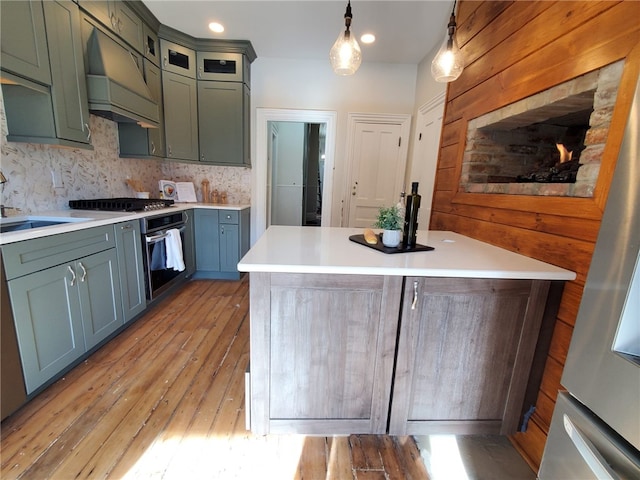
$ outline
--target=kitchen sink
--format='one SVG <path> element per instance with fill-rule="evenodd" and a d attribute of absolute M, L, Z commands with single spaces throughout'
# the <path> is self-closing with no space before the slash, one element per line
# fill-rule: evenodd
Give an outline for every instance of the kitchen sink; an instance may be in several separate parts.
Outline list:
<path fill-rule="evenodd" d="M 58 225 L 81 221 L 91 220 L 88 218 L 53 218 L 21 216 L 23 217 L 9 218 L 5 218 L 0 221 L 0 233 L 6 233 L 24 230 Z"/>

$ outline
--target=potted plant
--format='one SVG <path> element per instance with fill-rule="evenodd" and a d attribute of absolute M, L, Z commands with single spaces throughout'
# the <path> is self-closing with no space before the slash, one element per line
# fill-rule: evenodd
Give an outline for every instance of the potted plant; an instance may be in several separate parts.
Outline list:
<path fill-rule="evenodd" d="M 400 216 L 396 205 L 389 207 L 380 207 L 374 227 L 383 229 L 382 244 L 388 247 L 397 247 L 401 240 L 403 220 Z"/>

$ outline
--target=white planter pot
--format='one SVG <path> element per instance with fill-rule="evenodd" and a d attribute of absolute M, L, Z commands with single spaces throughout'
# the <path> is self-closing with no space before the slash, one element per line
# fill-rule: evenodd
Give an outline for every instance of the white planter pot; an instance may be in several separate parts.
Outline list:
<path fill-rule="evenodd" d="M 402 231 L 400 230 L 383 230 L 382 241 L 383 245 L 387 247 L 397 247 L 401 241 Z"/>

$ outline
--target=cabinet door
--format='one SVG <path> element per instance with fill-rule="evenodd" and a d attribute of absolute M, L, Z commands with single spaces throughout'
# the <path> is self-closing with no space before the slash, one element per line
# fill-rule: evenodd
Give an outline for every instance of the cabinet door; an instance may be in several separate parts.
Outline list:
<path fill-rule="evenodd" d="M 245 72 L 244 64 L 245 60 L 243 54 L 229 53 L 203 52 L 199 51 L 196 56 L 197 58 L 197 76 L 198 80 L 228 81 L 241 83 L 246 80 L 242 77 Z"/>
<path fill-rule="evenodd" d="M 198 81 L 198 121 L 200 144 L 200 162 L 224 165 L 245 165 L 245 125 L 244 121 L 245 111 L 244 104 L 245 100 L 243 83 Z"/>
<path fill-rule="evenodd" d="M 51 76 L 42 1 L 2 1 L 0 5 L 0 20 L 1 24 L 0 37 L 0 48 L 1 52 L 0 63 L 2 68 L 15 74 L 46 85 L 51 85 Z"/>
<path fill-rule="evenodd" d="M 121 287 L 124 322 L 128 321 L 144 311 L 146 307 L 146 296 L 144 278 L 143 253 L 139 223 L 137 220 L 127 222 L 114 225 L 115 233 L 115 238 Z"/>
<path fill-rule="evenodd" d="M 385 433 L 387 424 L 402 277 L 346 275 L 292 274 L 251 273 L 251 411 L 251 428 L 254 433 L 290 433 L 323 434 Z"/>
<path fill-rule="evenodd" d="M 220 271 L 220 265 L 219 221 L 219 214 L 217 210 L 207 209 L 197 209 L 195 212 L 195 236 L 196 258 L 196 269 L 199 271 Z"/>
<path fill-rule="evenodd" d="M 90 139 L 88 103 L 82 45 L 79 11 L 77 5 L 69 0 L 44 2 L 46 24 L 53 84 L 52 93 L 57 138 L 88 144 Z"/>
<path fill-rule="evenodd" d="M 144 51 L 143 53 L 146 58 L 151 61 L 157 66 L 160 66 L 160 56 L 161 56 L 159 40 L 156 32 L 150 27 L 145 23 L 143 23 L 143 38 L 144 46 L 143 44 Z"/>
<path fill-rule="evenodd" d="M 220 224 L 219 227 L 220 253 L 220 270 L 224 272 L 237 272 L 237 265 L 240 259 L 239 236 L 239 226 L 236 224 Z"/>
<path fill-rule="evenodd" d="M 164 124 L 163 109 L 162 82 L 161 71 L 158 67 L 145 58 L 143 62 L 145 80 L 153 99 L 158 103 L 159 111 L 159 128 L 154 128 L 146 129 L 148 133 L 149 152 L 152 156 L 165 157 L 164 138 Z"/>
<path fill-rule="evenodd" d="M 124 324 L 117 255 L 115 249 L 110 249 L 81 259 L 76 262 L 76 273 L 78 277 L 78 285 L 82 315 L 82 319 L 86 350 L 90 349 L 106 338 Z"/>
<path fill-rule="evenodd" d="M 82 355 L 85 351 L 80 301 L 77 286 L 79 279 L 73 264 L 64 264 L 11 280 L 8 284 L 14 315 L 20 353 L 26 383 L 27 393 L 31 393 Z"/>
<path fill-rule="evenodd" d="M 166 71 L 162 71 L 165 137 L 167 153 L 167 157 L 171 159 L 198 160 L 198 121 L 196 80 Z"/>
<path fill-rule="evenodd" d="M 160 43 L 162 59 L 162 70 L 174 73 L 194 79 L 196 78 L 196 56 L 195 51 L 183 46 L 161 39 Z"/>
<path fill-rule="evenodd" d="M 129 7 L 123 1 L 113 1 L 110 5 L 114 11 L 115 17 L 112 19 L 114 31 L 124 40 L 129 43 L 137 52 L 144 53 L 143 42 L 143 23 L 140 17 Z"/>
<path fill-rule="evenodd" d="M 539 285 L 527 280 L 467 279 L 408 277 L 406 281 L 397 356 L 397 362 L 389 433 L 395 435 L 445 433 L 472 434 L 510 434 L 515 432 L 521 408 L 546 297 L 546 290 L 536 293 Z"/>

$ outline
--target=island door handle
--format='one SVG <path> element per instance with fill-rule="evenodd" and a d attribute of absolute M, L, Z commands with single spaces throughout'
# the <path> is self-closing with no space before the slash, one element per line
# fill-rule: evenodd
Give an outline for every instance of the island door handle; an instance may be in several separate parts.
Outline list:
<path fill-rule="evenodd" d="M 413 284 L 413 290 L 414 290 L 412 303 L 411 305 L 411 309 L 414 310 L 415 310 L 418 298 L 418 281 L 414 281 Z"/>
<path fill-rule="evenodd" d="M 74 271 L 70 265 L 67 266 L 69 272 L 71 273 L 72 277 L 70 282 L 70 286 L 74 287 L 76 279 L 76 275 Z"/>

